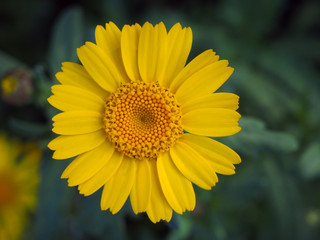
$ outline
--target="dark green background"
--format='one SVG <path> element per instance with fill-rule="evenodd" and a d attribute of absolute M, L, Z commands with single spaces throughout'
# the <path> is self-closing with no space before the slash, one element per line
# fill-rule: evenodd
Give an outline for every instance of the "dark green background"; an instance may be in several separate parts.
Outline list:
<path fill-rule="evenodd" d="M 34 75 L 34 93 L 30 103 L 17 108 L 0 100 L 1 130 L 12 136 L 18 136 L 23 140 L 36 141 L 45 152 L 41 164 L 41 182 L 39 190 L 39 201 L 36 211 L 30 215 L 29 224 L 25 231 L 23 239 L 77 239 L 81 240 L 88 239 L 215 239 L 219 240 L 278 239 L 293 239 L 311 240 L 320 238 L 320 99 L 320 33 L 320 1 L 284 0 L 236 0 L 214 1 L 204 0 L 170 1 L 124 0 L 112 1 L 92 0 L 88 1 L 20 0 L 1 0 L 0 7 L 0 75 L 13 68 L 23 65 L 30 68 Z M 234 92 L 240 96 L 240 112 L 243 116 L 240 121 L 243 130 L 237 135 L 218 139 L 241 154 L 242 161 L 235 176 L 220 176 L 218 185 L 209 191 L 196 188 L 197 204 L 195 211 L 181 215 L 174 215 L 170 223 L 152 224 L 144 214 L 133 215 L 129 202 L 115 217 L 109 212 L 101 212 L 99 203 L 101 191 L 85 198 L 77 193 L 77 188 L 67 188 L 67 182 L 59 178 L 63 170 L 71 160 L 57 161 L 51 159 L 52 154 L 45 146 L 54 136 L 51 132 L 51 117 L 57 112 L 45 102 L 50 93 L 50 86 L 56 82 L 54 75 L 59 69 L 62 61 L 77 61 L 76 50 L 87 40 L 93 41 L 95 26 L 113 20 L 121 29 L 124 24 L 142 23 L 149 21 L 154 24 L 163 21 L 168 29 L 177 22 L 192 28 L 194 39 L 189 60 L 206 49 L 213 49 L 223 59 L 228 59 L 235 72 L 220 91 Z"/>

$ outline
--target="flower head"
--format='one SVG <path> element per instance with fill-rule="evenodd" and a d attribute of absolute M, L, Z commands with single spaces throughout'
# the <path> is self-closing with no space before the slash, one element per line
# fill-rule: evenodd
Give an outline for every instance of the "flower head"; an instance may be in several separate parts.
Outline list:
<path fill-rule="evenodd" d="M 198 56 L 185 66 L 191 48 L 192 33 L 190 28 L 182 28 L 179 23 L 174 25 L 168 33 L 162 22 L 154 26 L 147 22 L 142 27 L 138 24 L 130 26 L 126 24 L 121 31 L 111 22 L 104 27 L 98 25 L 95 32 L 96 44 L 88 42 L 76 51 L 82 64 L 63 62 L 62 71 L 55 75 L 61 84 L 52 87 L 53 94 L 48 100 L 51 105 L 63 111 L 54 117 L 53 132 L 61 135 L 49 143 L 49 148 L 55 150 L 53 158 L 64 159 L 77 156 L 62 174 L 62 178 L 68 178 L 68 186 L 77 186 L 81 194 L 90 195 L 102 187 L 101 210 L 109 209 L 113 213 L 118 212 L 129 196 L 134 213 L 146 212 L 152 221 L 171 220 L 172 210 L 180 214 L 187 210 L 193 210 L 195 206 L 195 195 L 192 183 L 204 189 L 211 189 L 218 181 L 217 174 L 234 174 L 234 164 L 240 163 L 240 158 L 235 152 L 226 146 L 207 137 L 217 137 L 235 134 L 240 130 L 238 123 L 240 116 L 236 111 L 238 107 L 238 96 L 230 93 L 214 93 L 229 77 L 233 71 L 226 60 L 221 60 L 212 50 L 208 50 Z"/>
<path fill-rule="evenodd" d="M 33 91 L 33 77 L 31 71 L 23 67 L 12 69 L 6 72 L 2 77 L 0 83 L 0 94 L 3 100 L 8 103 L 15 106 L 20 106 L 25 104 L 29 102 L 31 98 Z"/>
<path fill-rule="evenodd" d="M 27 213 L 35 207 L 37 192 L 37 188 L 39 180 L 38 167 L 38 161 L 40 160 L 41 154 L 40 150 L 32 144 L 27 144 L 23 145 L 17 142 L 7 140 L 4 135 L 0 134 L 0 223 L 0 239 L 20 239 L 21 234 L 26 223 L 27 217 Z"/>

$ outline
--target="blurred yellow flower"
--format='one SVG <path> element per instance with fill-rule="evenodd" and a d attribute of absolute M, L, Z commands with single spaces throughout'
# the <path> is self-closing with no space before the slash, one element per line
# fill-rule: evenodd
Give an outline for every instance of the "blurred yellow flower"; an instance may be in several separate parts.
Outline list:
<path fill-rule="evenodd" d="M 4 135 L 0 134 L 0 224 L 0 239 L 19 239 L 25 226 L 27 223 L 28 212 L 34 209 L 36 202 L 37 188 L 39 180 L 38 167 L 41 155 L 41 151 L 33 145 L 31 144 L 22 145 L 14 141 L 8 141 Z"/>
<path fill-rule="evenodd" d="M 82 64 L 67 62 L 63 63 L 62 72 L 55 74 L 61 85 L 52 86 L 52 95 L 48 100 L 50 104 L 63 112 L 54 117 L 53 132 L 61 135 L 49 143 L 48 147 L 54 151 L 53 159 L 65 159 L 77 156 L 62 174 L 62 178 L 68 178 L 69 186 L 78 186 L 79 191 L 86 196 L 92 194 L 102 187 L 101 210 L 109 209 L 114 214 L 120 210 L 129 196 L 132 208 L 135 213 L 146 212 L 152 222 L 163 220 L 170 221 L 173 210 L 180 214 L 187 210 L 193 210 L 195 206 L 195 195 L 192 183 L 208 190 L 218 182 L 217 174 L 234 174 L 234 164 L 240 163 L 240 157 L 228 147 L 207 137 L 217 137 L 235 134 L 240 130 L 238 123 L 240 116 L 236 111 L 238 107 L 238 96 L 230 93 L 214 93 L 229 77 L 233 71 L 226 60 L 222 60 L 211 50 L 205 51 L 185 66 L 192 45 L 192 32 L 190 28 L 182 28 L 179 23 L 173 26 L 168 33 L 162 22 L 154 26 L 147 22 L 142 27 L 138 24 L 130 26 L 125 24 L 121 32 L 114 23 L 110 22 L 105 27 L 97 26 L 95 32 L 96 44 L 88 42 L 76 51 Z"/>

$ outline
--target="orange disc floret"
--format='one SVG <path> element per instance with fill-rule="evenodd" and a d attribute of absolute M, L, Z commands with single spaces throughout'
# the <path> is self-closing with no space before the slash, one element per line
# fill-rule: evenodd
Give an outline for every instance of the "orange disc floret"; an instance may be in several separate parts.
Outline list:
<path fill-rule="evenodd" d="M 160 87 L 158 83 L 132 82 L 134 83 L 123 83 L 117 91 L 110 96 L 105 105 L 105 114 L 104 119 L 105 129 L 109 139 L 119 151 L 129 157 L 139 159 L 151 159 L 156 158 L 162 152 L 166 151 L 173 146 L 176 140 L 182 135 L 183 131 L 181 124 L 181 110 L 175 99 L 174 95 L 164 88 Z"/>

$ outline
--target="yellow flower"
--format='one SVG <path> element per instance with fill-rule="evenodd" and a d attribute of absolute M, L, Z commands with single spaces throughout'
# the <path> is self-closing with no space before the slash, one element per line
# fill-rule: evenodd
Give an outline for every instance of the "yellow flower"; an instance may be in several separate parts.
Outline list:
<path fill-rule="evenodd" d="M 182 28 L 179 23 L 173 26 L 168 33 L 162 22 L 154 26 L 147 22 L 142 27 L 138 24 L 130 26 L 125 24 L 121 32 L 114 23 L 110 22 L 104 27 L 98 25 L 95 32 L 96 44 L 88 42 L 78 49 L 77 53 L 82 65 L 69 62 L 63 63 L 62 72 L 55 74 L 61 85 L 52 86 L 53 95 L 48 100 L 51 105 L 63 111 L 54 117 L 53 132 L 61 135 L 49 143 L 49 148 L 55 150 L 53 158 L 64 159 L 77 156 L 62 174 L 62 178 L 68 178 L 69 186 L 78 186 L 79 191 L 86 196 L 92 194 L 102 187 L 101 210 L 109 209 L 114 214 L 120 210 L 129 196 L 132 208 L 135 213 L 146 212 L 152 222 L 163 220 L 170 221 L 173 210 L 180 214 L 187 210 L 193 210 L 195 206 L 195 195 L 192 183 L 208 190 L 218 182 L 217 174 L 234 174 L 234 164 L 240 163 L 240 157 L 228 147 L 205 136 L 217 137 L 235 134 L 240 130 L 238 123 L 240 116 L 236 111 L 238 107 L 238 96 L 230 93 L 214 93 L 229 77 L 233 71 L 226 60 L 221 60 L 212 50 L 208 50 L 198 56 L 185 66 L 192 45 L 192 32 L 190 28 Z"/>
<path fill-rule="evenodd" d="M 34 209 L 36 201 L 37 189 L 39 180 L 38 169 L 38 161 L 40 160 L 41 154 L 40 150 L 33 145 L 32 144 L 22 145 L 14 141 L 8 141 L 4 135 L 0 135 L 0 224 L 0 239 L 20 239 L 24 227 L 27 223 L 28 212 Z"/>

